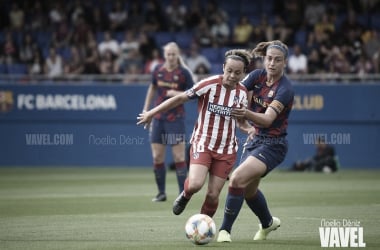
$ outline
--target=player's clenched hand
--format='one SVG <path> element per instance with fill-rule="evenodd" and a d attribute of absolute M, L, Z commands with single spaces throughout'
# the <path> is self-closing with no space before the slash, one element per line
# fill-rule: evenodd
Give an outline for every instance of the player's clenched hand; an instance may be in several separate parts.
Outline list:
<path fill-rule="evenodd" d="M 245 117 L 246 112 L 246 108 L 244 107 L 242 108 L 235 108 L 231 110 L 231 116 L 235 118 L 241 119 Z"/>
<path fill-rule="evenodd" d="M 152 116 L 148 110 L 148 112 L 144 111 L 143 112 L 139 114 L 137 118 L 138 122 L 135 124 L 140 125 L 144 125 L 144 129 L 146 129 L 150 123 L 152 119 Z"/>

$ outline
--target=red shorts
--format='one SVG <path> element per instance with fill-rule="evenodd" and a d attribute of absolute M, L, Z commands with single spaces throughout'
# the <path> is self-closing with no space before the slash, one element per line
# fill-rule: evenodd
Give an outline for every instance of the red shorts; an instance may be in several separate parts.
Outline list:
<path fill-rule="evenodd" d="M 190 147 L 190 164 L 198 164 L 203 165 L 208 167 L 211 175 L 217 176 L 224 179 L 227 179 L 233 168 L 236 161 L 237 155 L 236 153 L 232 154 L 219 154 L 206 148 L 203 152 L 194 152 L 192 147 Z"/>

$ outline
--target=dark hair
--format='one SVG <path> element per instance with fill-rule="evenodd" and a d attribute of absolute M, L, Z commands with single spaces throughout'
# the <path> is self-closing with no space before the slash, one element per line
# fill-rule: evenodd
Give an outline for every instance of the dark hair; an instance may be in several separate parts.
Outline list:
<path fill-rule="evenodd" d="M 272 41 L 264 42 L 260 42 L 251 52 L 253 56 L 257 57 L 261 57 L 266 56 L 266 53 L 269 48 L 276 48 L 283 52 L 285 60 L 288 56 L 288 46 L 279 40 L 274 40 Z"/>
<path fill-rule="evenodd" d="M 244 67 L 245 71 L 250 64 L 252 58 L 250 52 L 244 49 L 232 49 L 227 51 L 226 50 L 224 63 L 226 63 L 226 60 L 230 58 L 233 59 L 242 61 L 244 63 Z"/>

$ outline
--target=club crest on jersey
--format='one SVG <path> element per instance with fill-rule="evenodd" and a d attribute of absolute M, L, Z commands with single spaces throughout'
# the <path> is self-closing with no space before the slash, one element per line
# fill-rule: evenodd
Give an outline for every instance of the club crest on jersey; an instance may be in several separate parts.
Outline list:
<path fill-rule="evenodd" d="M 274 93 L 273 89 L 272 91 L 271 89 L 268 93 L 268 97 L 270 98 L 273 97 Z"/>
<path fill-rule="evenodd" d="M 178 81 L 179 77 L 178 75 L 174 75 L 173 78 L 174 81 Z"/>
<path fill-rule="evenodd" d="M 5 113 L 11 111 L 13 107 L 14 103 L 13 96 L 13 92 L 11 91 L 0 91 L 0 113 Z"/>
<path fill-rule="evenodd" d="M 190 98 L 194 97 L 195 96 L 195 92 L 193 88 L 186 90 L 186 95 Z"/>
<path fill-rule="evenodd" d="M 239 103 L 239 96 L 234 96 L 233 103 L 234 106 L 237 106 Z"/>

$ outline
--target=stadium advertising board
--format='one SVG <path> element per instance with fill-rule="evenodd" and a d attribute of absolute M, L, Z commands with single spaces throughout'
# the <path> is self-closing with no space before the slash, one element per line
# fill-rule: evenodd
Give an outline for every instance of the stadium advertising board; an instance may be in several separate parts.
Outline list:
<path fill-rule="evenodd" d="M 12 85 L 0 85 L 0 117 L 1 135 L 0 150 L 4 153 L 0 160 L 0 166 L 48 166 L 52 165 L 73 166 L 151 166 L 151 158 L 148 131 L 136 125 L 136 118 L 142 107 L 146 92 L 147 86 L 104 85 L 79 86 L 75 85 L 30 85 L 26 86 Z M 312 85 L 295 85 L 295 99 L 289 123 L 288 138 L 290 145 L 288 156 L 282 165 L 289 166 L 293 161 L 308 157 L 314 153 L 314 145 L 318 137 L 324 137 L 328 143 L 333 144 L 336 148 L 342 167 L 380 167 L 376 150 L 380 145 L 380 113 L 376 105 L 380 90 L 380 85 L 365 85 L 361 84 L 343 85 L 331 85 L 316 84 Z M 195 102 L 186 103 L 187 119 L 187 138 L 188 140 L 197 114 Z M 238 138 L 241 145 L 244 141 L 245 135 L 240 133 Z M 366 157 L 357 157 L 358 153 Z"/>

